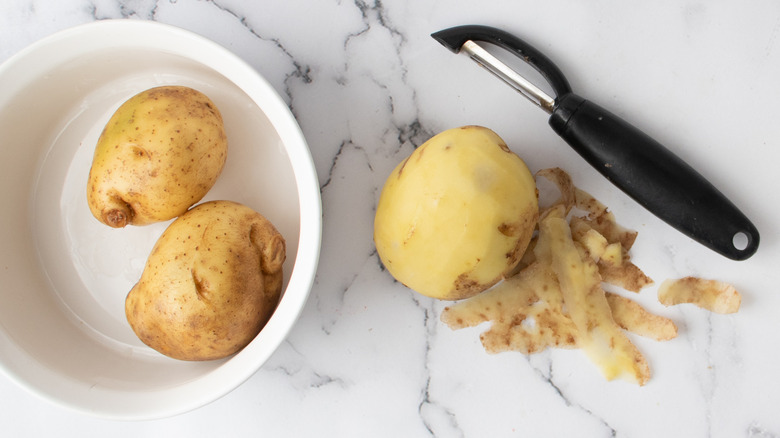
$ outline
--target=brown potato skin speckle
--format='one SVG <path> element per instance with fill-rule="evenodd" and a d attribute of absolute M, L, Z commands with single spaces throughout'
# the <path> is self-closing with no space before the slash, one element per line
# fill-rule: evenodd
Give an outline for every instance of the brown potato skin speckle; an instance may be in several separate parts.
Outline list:
<path fill-rule="evenodd" d="M 224 358 L 242 349 L 259 333 L 271 316 L 279 300 L 282 286 L 282 265 L 286 256 L 285 240 L 268 220 L 250 208 L 232 201 L 211 201 L 196 206 L 175 220 L 160 237 L 148 259 L 140 280 L 127 295 L 125 306 L 127 320 L 138 337 L 148 346 L 172 358 L 194 361 Z"/>
<path fill-rule="evenodd" d="M 214 103 L 202 93 L 189 87 L 177 86 L 163 86 L 150 89 L 133 96 L 120 106 L 107 123 L 97 143 L 87 183 L 87 200 L 93 216 L 111 227 L 120 228 L 129 224 L 142 225 L 169 220 L 180 215 L 203 198 L 215 183 L 222 171 L 227 158 L 227 139 L 221 114 Z"/>

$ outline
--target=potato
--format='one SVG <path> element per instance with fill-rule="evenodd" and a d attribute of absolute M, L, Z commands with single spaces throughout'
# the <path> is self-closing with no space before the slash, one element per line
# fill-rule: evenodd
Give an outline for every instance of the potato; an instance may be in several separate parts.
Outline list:
<path fill-rule="evenodd" d="M 472 296 L 494 285 L 518 264 L 531 238 L 538 216 L 538 204 L 535 180 L 525 164 L 494 131 L 478 126 L 466 126 L 445 131 L 428 140 L 397 166 L 386 181 L 379 199 L 374 224 L 374 240 L 379 256 L 391 275 L 408 287 L 422 294 L 439 299 L 456 300 Z"/>
<path fill-rule="evenodd" d="M 112 227 L 121 228 L 129 224 L 140 225 L 169 220 L 180 215 L 203 198 L 215 183 L 225 164 L 227 153 L 227 141 L 221 115 L 214 103 L 201 92 L 182 86 L 164 86 L 147 90 L 136 95 L 120 106 L 109 120 L 98 140 L 94 154 L 87 187 L 87 199 L 92 214 L 100 221 Z"/>
<path fill-rule="evenodd" d="M 172 222 L 159 239 L 151 252 L 139 281 L 127 295 L 125 306 L 127 320 L 136 334 L 145 344 L 170 357 L 185 360 L 207 360 L 225 357 L 238 351 L 249 343 L 262 329 L 272 314 L 279 300 L 282 286 L 282 267 L 286 252 L 284 239 L 267 219 L 247 206 L 228 201 L 212 201 L 198 205 Z"/>

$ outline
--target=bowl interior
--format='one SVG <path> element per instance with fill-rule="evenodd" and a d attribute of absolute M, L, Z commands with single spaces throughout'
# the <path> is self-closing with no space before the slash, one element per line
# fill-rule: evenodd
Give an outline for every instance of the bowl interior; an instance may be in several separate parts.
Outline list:
<path fill-rule="evenodd" d="M 0 95 L 0 134 L 7 157 L 0 166 L 3 225 L 2 276 L 0 319 L 1 366 L 15 379 L 41 395 L 73 408 L 114 417 L 159 417 L 190 409 L 220 396 L 250 376 L 282 341 L 304 303 L 314 272 L 302 273 L 296 264 L 301 244 L 301 204 L 312 203 L 311 193 L 301 194 L 301 168 L 294 167 L 295 154 L 309 153 L 288 109 L 259 76 L 223 49 L 185 31 L 154 23 L 102 22 L 50 38 L 12 59 L 0 73 L 7 90 Z M 288 242 L 283 299 L 276 314 L 254 342 L 232 358 L 205 362 L 185 362 L 166 358 L 142 344 L 129 327 L 124 314 L 124 297 L 140 276 L 150 250 L 169 222 L 114 230 L 93 219 L 86 202 L 86 182 L 97 138 L 111 114 L 129 97 L 148 88 L 169 84 L 190 86 L 208 95 L 222 112 L 229 143 L 228 158 L 222 175 L 203 201 L 223 199 L 244 203 L 270 219 Z M 302 249 L 309 255 L 319 244 Z M 142 31 L 147 38 L 133 38 Z"/>

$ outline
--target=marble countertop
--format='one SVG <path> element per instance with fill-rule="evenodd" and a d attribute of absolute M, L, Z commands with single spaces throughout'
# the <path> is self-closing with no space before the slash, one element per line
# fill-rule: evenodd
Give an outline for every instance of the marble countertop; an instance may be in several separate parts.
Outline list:
<path fill-rule="evenodd" d="M 536 436 L 641 437 L 780 437 L 780 319 L 778 220 L 780 209 L 771 192 L 780 186 L 778 107 L 773 103 L 780 93 L 780 4 L 772 1 L 731 2 L 552 1 L 383 1 L 99 0 L 4 0 L 0 6 L 0 62 L 48 34 L 85 22 L 113 18 L 160 21 L 194 31 L 228 48 L 256 68 L 288 102 L 309 143 L 321 184 L 324 220 L 322 252 L 317 276 L 307 307 L 286 342 L 250 380 L 219 400 L 190 413 L 157 421 L 122 423 L 83 416 L 51 405 L 0 377 L 0 428 L 5 436 L 150 436 L 487 437 Z M 486 354 L 479 341 L 480 328 L 452 331 L 438 319 L 447 303 L 420 296 L 394 281 L 382 267 L 372 241 L 373 213 L 384 179 L 401 159 L 437 132 L 470 123 L 495 129 L 534 171 L 558 165 L 571 173 L 576 184 L 608 205 L 622 224 L 639 231 L 632 260 L 657 282 L 636 297 L 650 310 L 673 319 L 681 332 L 667 343 L 632 337 L 649 362 L 653 375 L 644 387 L 621 381 L 606 382 L 580 350 L 548 350 L 530 357 L 519 353 Z M 548 128 L 545 114 L 462 56 L 453 55 L 428 36 L 434 31 L 460 24 L 485 24 L 503 28 L 531 42 L 559 64 L 576 91 L 635 123 L 688 161 L 741 207 L 761 231 L 762 242 L 757 254 L 745 262 L 728 261 L 668 227 L 607 182 Z M 656 299 L 657 284 L 686 274 L 714 278 L 734 284 L 743 294 L 742 308 L 734 315 L 714 315 L 692 306 L 662 307 Z"/>

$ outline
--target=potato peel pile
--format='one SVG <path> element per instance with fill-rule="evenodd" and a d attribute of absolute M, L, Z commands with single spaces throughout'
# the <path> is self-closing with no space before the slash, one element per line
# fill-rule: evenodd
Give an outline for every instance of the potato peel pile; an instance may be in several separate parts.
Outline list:
<path fill-rule="evenodd" d="M 621 378 L 643 385 L 650 379 L 650 371 L 644 356 L 628 338 L 626 331 L 658 341 L 668 340 L 677 336 L 677 328 L 672 320 L 649 312 L 636 302 L 624 296 L 603 290 L 602 283 L 610 284 L 631 292 L 638 292 L 654 282 L 630 261 L 629 253 L 638 233 L 624 228 L 616 222 L 613 214 L 595 198 L 574 186 L 569 175 L 558 167 L 539 171 L 536 175 L 553 182 L 561 195 L 551 206 L 540 212 L 538 230 L 518 267 L 511 276 L 491 289 L 445 308 L 440 319 L 452 329 L 471 327 L 490 321 L 491 327 L 479 336 L 487 352 L 517 351 L 526 354 L 542 351 L 548 347 L 579 348 L 597 365 L 607 380 Z M 704 308 L 724 313 L 739 306 L 739 294 L 724 283 L 690 278 L 664 283 L 659 292 L 659 299 L 665 305 L 693 302 Z M 575 215 L 574 210 L 585 212 L 584 216 Z"/>

